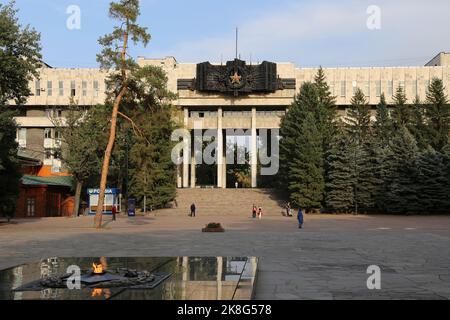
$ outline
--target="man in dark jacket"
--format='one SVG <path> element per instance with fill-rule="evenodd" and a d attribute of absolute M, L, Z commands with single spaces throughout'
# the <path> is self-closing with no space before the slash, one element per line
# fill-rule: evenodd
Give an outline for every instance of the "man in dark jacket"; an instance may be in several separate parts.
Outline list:
<path fill-rule="evenodd" d="M 190 208 L 191 212 L 190 215 L 191 217 L 195 217 L 196 213 L 196 208 L 195 203 L 192 203 Z"/>

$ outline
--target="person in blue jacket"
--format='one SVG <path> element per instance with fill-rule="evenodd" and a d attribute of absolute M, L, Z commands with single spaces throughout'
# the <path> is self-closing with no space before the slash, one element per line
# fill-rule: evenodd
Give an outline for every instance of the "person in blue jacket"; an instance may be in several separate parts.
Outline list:
<path fill-rule="evenodd" d="M 299 226 L 300 230 L 301 229 L 303 225 L 304 220 L 303 218 L 303 214 L 301 206 L 298 211 L 298 217 L 297 215 Z"/>

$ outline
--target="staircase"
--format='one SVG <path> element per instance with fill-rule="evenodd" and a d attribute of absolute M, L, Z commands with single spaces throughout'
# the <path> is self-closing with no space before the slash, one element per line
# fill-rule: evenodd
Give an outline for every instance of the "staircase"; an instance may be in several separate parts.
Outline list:
<path fill-rule="evenodd" d="M 197 208 L 196 212 L 198 216 L 234 216 L 251 217 L 253 203 L 258 207 L 261 206 L 263 210 L 263 216 L 281 216 L 284 212 L 283 207 L 285 203 L 272 189 L 224 189 L 202 188 L 197 188 L 193 189 L 177 189 L 177 207 L 170 209 L 159 210 L 156 215 L 188 215 L 190 211 L 190 205 L 194 202 Z"/>

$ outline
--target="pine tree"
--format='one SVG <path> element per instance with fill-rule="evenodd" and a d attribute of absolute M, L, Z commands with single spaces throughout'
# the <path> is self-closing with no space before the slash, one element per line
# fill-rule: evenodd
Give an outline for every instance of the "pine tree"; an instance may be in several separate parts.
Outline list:
<path fill-rule="evenodd" d="M 280 142 L 280 172 L 279 177 L 282 188 L 290 194 L 293 202 L 308 209 L 315 209 L 320 208 L 324 192 L 323 136 L 317 125 L 317 118 L 318 94 L 316 86 L 311 83 L 304 83 L 301 88 L 293 103 L 284 117 L 282 118 L 280 132 L 282 138 Z"/>
<path fill-rule="evenodd" d="M 378 142 L 380 146 L 387 146 L 393 130 L 393 124 L 389 114 L 389 112 L 384 93 L 381 95 L 379 104 L 377 105 L 376 114 L 376 121 L 374 124 L 374 133 Z"/>
<path fill-rule="evenodd" d="M 444 211 L 447 204 L 446 198 L 448 197 L 447 191 L 445 187 L 447 183 L 445 173 L 445 163 L 443 154 L 436 152 L 433 148 L 429 147 L 421 153 L 418 160 L 418 180 L 420 184 L 419 188 L 420 196 L 419 200 L 420 200 L 421 211 L 429 213 Z"/>
<path fill-rule="evenodd" d="M 445 195 L 444 202 L 443 211 L 447 213 L 450 213 L 450 144 L 446 144 L 448 145 L 443 148 L 442 152 L 444 167 L 444 177 L 445 182 L 443 186 L 443 191 Z"/>
<path fill-rule="evenodd" d="M 361 89 L 357 88 L 355 93 L 351 100 L 351 106 L 347 109 L 345 118 L 346 126 L 352 140 L 355 144 L 359 146 L 366 139 L 370 132 L 370 121 L 371 123 L 370 107 L 368 104 L 364 94 Z"/>
<path fill-rule="evenodd" d="M 394 103 L 393 110 L 391 114 L 395 128 L 397 129 L 403 126 L 409 126 L 411 119 L 411 110 L 410 106 L 406 104 L 407 100 L 403 87 L 398 87 L 395 94 L 393 98 Z"/>
<path fill-rule="evenodd" d="M 434 77 L 431 82 L 428 89 L 425 108 L 426 115 L 428 122 L 430 144 L 435 150 L 440 151 L 449 143 L 450 123 L 450 107 L 448 99 L 445 93 L 445 89 L 442 80 Z"/>
<path fill-rule="evenodd" d="M 352 164 L 352 159 L 349 148 L 350 141 L 349 137 L 343 129 L 342 123 L 337 129 L 336 133 L 332 138 L 330 149 L 327 151 L 326 158 L 326 182 L 325 205 L 327 209 L 336 212 L 350 212 L 354 207 L 354 186 L 356 185 L 355 174 Z"/>
<path fill-rule="evenodd" d="M 335 132 L 336 108 L 336 97 L 331 94 L 330 88 L 326 80 L 326 77 L 322 67 L 320 67 L 314 79 L 314 83 L 316 87 L 318 96 L 318 105 L 315 112 L 318 127 L 323 136 L 323 141 L 324 151 L 327 149 L 330 143 L 331 139 Z"/>
<path fill-rule="evenodd" d="M 418 181 L 418 163 L 419 151 L 415 139 L 404 125 L 395 134 L 390 144 L 391 151 L 387 160 L 389 164 L 389 174 L 386 183 L 387 185 L 384 196 L 387 211 L 393 213 L 416 213 L 420 211 L 419 199 L 420 181 Z"/>
<path fill-rule="evenodd" d="M 95 228 L 102 228 L 102 213 L 111 156 L 116 141 L 117 123 L 120 108 L 123 99 L 130 90 L 129 74 L 139 68 L 134 60 L 129 55 L 129 47 L 131 43 L 137 44 L 140 43 L 146 46 L 150 40 L 150 36 L 147 32 L 147 28 L 140 27 L 137 23 L 137 19 L 140 14 L 140 5 L 139 0 L 120 0 L 119 2 L 110 2 L 109 16 L 118 22 L 114 28 L 113 32 L 99 39 L 99 43 L 103 48 L 100 54 L 97 55 L 97 59 L 103 69 L 110 72 L 108 81 L 109 87 L 114 89 L 109 93 L 109 98 L 112 102 L 112 107 L 110 129 L 110 134 L 104 156 L 101 174 L 99 199 L 94 222 Z"/>
<path fill-rule="evenodd" d="M 416 140 L 420 150 L 426 149 L 429 144 L 428 137 L 428 131 L 424 115 L 424 110 L 423 106 L 420 101 L 419 97 L 417 96 L 414 101 L 411 110 L 411 122 L 407 127 Z"/>
<path fill-rule="evenodd" d="M 308 211 L 321 208 L 324 191 L 324 180 L 323 163 L 322 140 L 315 122 L 313 115 L 309 113 L 301 124 L 299 134 L 297 137 L 297 145 L 294 151 L 294 157 L 291 161 L 291 165 L 288 172 L 289 176 L 288 190 L 290 191 L 290 198 L 293 203 L 304 208 Z"/>

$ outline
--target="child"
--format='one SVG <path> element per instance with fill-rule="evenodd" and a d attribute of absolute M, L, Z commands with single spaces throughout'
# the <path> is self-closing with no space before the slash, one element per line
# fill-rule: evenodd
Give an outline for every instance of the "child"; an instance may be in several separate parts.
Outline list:
<path fill-rule="evenodd" d="M 259 207 L 258 212 L 258 218 L 261 219 L 262 217 L 262 209 L 263 208 Z"/>

